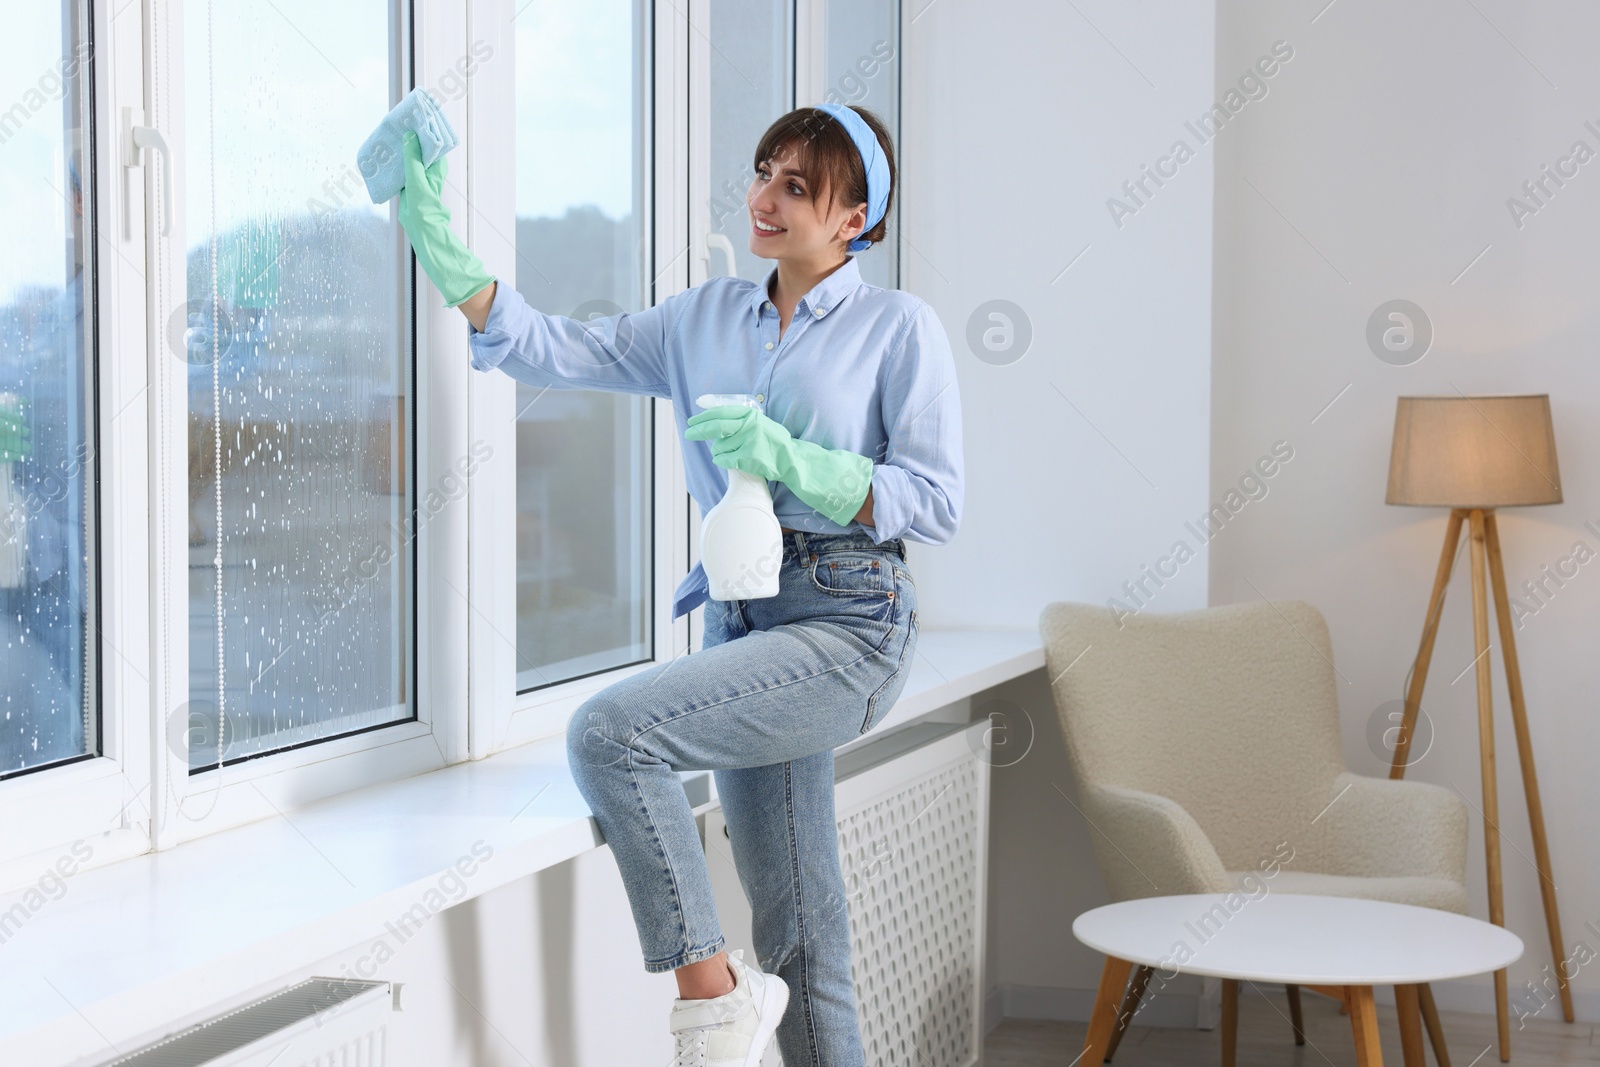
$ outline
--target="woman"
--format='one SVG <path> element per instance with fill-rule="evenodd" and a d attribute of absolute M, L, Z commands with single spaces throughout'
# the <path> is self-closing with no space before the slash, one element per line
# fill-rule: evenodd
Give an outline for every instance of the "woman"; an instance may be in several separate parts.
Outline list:
<path fill-rule="evenodd" d="M 533 385 L 607 390 L 671 398 L 684 440 L 688 486 L 703 515 L 722 498 L 730 467 L 774 480 L 774 509 L 785 532 L 779 594 L 765 599 L 710 601 L 700 565 L 677 588 L 673 618 L 706 603 L 703 649 L 626 678 L 589 699 L 572 718 L 567 744 L 573 775 L 617 859 L 649 972 L 675 971 L 680 994 L 669 1019 L 681 1064 L 754 1067 L 775 1031 L 787 1067 L 847 1067 L 864 1063 L 852 982 L 849 926 L 834 814 L 834 748 L 869 731 L 896 701 L 911 668 L 917 635 L 915 586 L 905 561 L 904 540 L 945 543 L 956 531 L 962 502 L 961 422 L 952 353 L 933 309 L 912 295 L 865 284 L 851 255 L 883 239 L 895 173 L 892 140 L 869 111 L 830 105 L 783 115 L 760 139 L 748 198 L 751 252 L 778 262 L 764 284 L 719 276 L 648 309 L 585 322 L 533 311 L 512 287 L 498 285 L 452 233 L 439 198 L 444 163 L 423 169 L 414 136 L 406 138 L 407 180 L 399 212 L 425 271 L 469 320 L 472 364 Z M 677 771 L 713 769 L 736 863 L 750 903 L 760 971 L 724 952 L 701 842 Z M 692 412 L 695 396 L 727 392 L 755 394 L 764 410 L 727 406 Z"/>

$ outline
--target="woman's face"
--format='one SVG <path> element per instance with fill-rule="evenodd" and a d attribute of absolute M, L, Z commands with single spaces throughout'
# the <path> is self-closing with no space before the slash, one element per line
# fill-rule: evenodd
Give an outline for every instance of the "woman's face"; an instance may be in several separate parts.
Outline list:
<path fill-rule="evenodd" d="M 812 189 L 807 179 L 793 170 L 794 152 L 786 147 L 775 158 L 760 165 L 747 193 L 747 205 L 750 215 L 749 249 L 763 258 L 809 260 L 844 254 L 845 245 L 860 232 L 866 221 L 866 204 L 849 208 L 837 203 L 828 211 L 828 189 L 821 189 L 815 204 L 811 198 Z"/>

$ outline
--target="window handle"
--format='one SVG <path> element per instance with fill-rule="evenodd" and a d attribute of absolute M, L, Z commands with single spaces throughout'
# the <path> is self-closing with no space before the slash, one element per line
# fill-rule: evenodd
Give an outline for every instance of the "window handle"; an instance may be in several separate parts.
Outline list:
<path fill-rule="evenodd" d="M 731 240 L 725 234 L 714 232 L 708 230 L 705 235 L 704 242 L 705 251 L 702 257 L 706 263 L 708 276 L 711 268 L 711 256 L 713 249 L 720 251 L 724 256 L 727 276 L 735 276 L 737 272 L 735 253 Z"/>
<path fill-rule="evenodd" d="M 161 172 L 163 213 L 161 236 L 165 237 L 170 234 L 173 211 L 173 200 L 171 170 L 171 155 L 168 145 L 160 131 L 153 127 L 132 124 L 130 118 L 129 133 L 129 166 L 139 166 L 143 164 L 142 153 L 144 149 L 152 149 L 160 156 L 162 164 Z"/>

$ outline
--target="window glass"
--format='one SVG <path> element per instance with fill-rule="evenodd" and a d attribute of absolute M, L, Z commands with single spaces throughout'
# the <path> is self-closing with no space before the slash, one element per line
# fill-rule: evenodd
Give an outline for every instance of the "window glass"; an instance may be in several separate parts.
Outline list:
<path fill-rule="evenodd" d="M 516 14 L 516 287 L 533 308 L 585 320 L 650 306 L 648 219 L 651 81 L 649 5 L 643 0 L 530 0 Z M 517 388 L 517 678 L 522 691 L 650 659 L 652 655 L 653 462 L 651 398 L 588 390 L 537 389 L 518 383 Z"/>
<path fill-rule="evenodd" d="M 188 536 L 190 548 L 190 699 L 187 724 L 191 771 L 411 718 L 413 546 L 421 517 L 412 509 L 410 307 L 406 249 L 391 204 L 372 206 L 354 161 L 356 150 L 400 94 L 398 7 L 387 0 L 192 0 L 184 4 L 186 192 L 179 211 L 187 246 L 187 303 L 167 326 L 169 350 L 188 364 Z M 463 506 L 448 477 L 437 487 L 449 506 Z"/>
<path fill-rule="evenodd" d="M 0 777 L 99 752 L 94 604 L 94 227 L 89 78 L 91 48 L 85 4 L 59 2 L 9 5 L 0 44 L 0 239 L 0 465 Z"/>
<path fill-rule="evenodd" d="M 828 0 L 825 62 L 827 81 L 823 101 L 862 107 L 875 113 L 889 129 L 895 145 L 897 166 L 904 165 L 900 157 L 900 91 L 899 0 Z M 898 287 L 899 193 L 887 216 L 887 239 L 859 255 L 858 265 L 862 279 L 885 288 Z"/>
<path fill-rule="evenodd" d="M 752 158 L 761 137 L 774 121 L 793 108 L 794 5 L 786 0 L 754 3 L 749 0 L 710 0 L 710 113 L 709 122 L 711 198 L 709 208 L 711 276 L 729 274 L 724 250 L 731 247 L 738 277 L 764 283 L 776 261 L 759 257 L 749 250 L 751 220 L 747 206 L 748 191 L 755 176 Z"/>

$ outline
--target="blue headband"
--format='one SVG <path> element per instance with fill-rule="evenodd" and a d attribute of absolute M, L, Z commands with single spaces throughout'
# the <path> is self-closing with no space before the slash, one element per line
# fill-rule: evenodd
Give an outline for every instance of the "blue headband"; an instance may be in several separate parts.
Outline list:
<path fill-rule="evenodd" d="M 868 217 L 862 233 L 868 232 L 884 217 L 891 184 L 888 164 L 877 137 L 861 116 L 848 106 L 830 103 L 818 105 L 817 109 L 827 113 L 843 125 L 860 153 L 866 173 Z M 849 243 L 848 251 L 859 252 L 871 247 L 872 242 L 858 238 Z"/>

